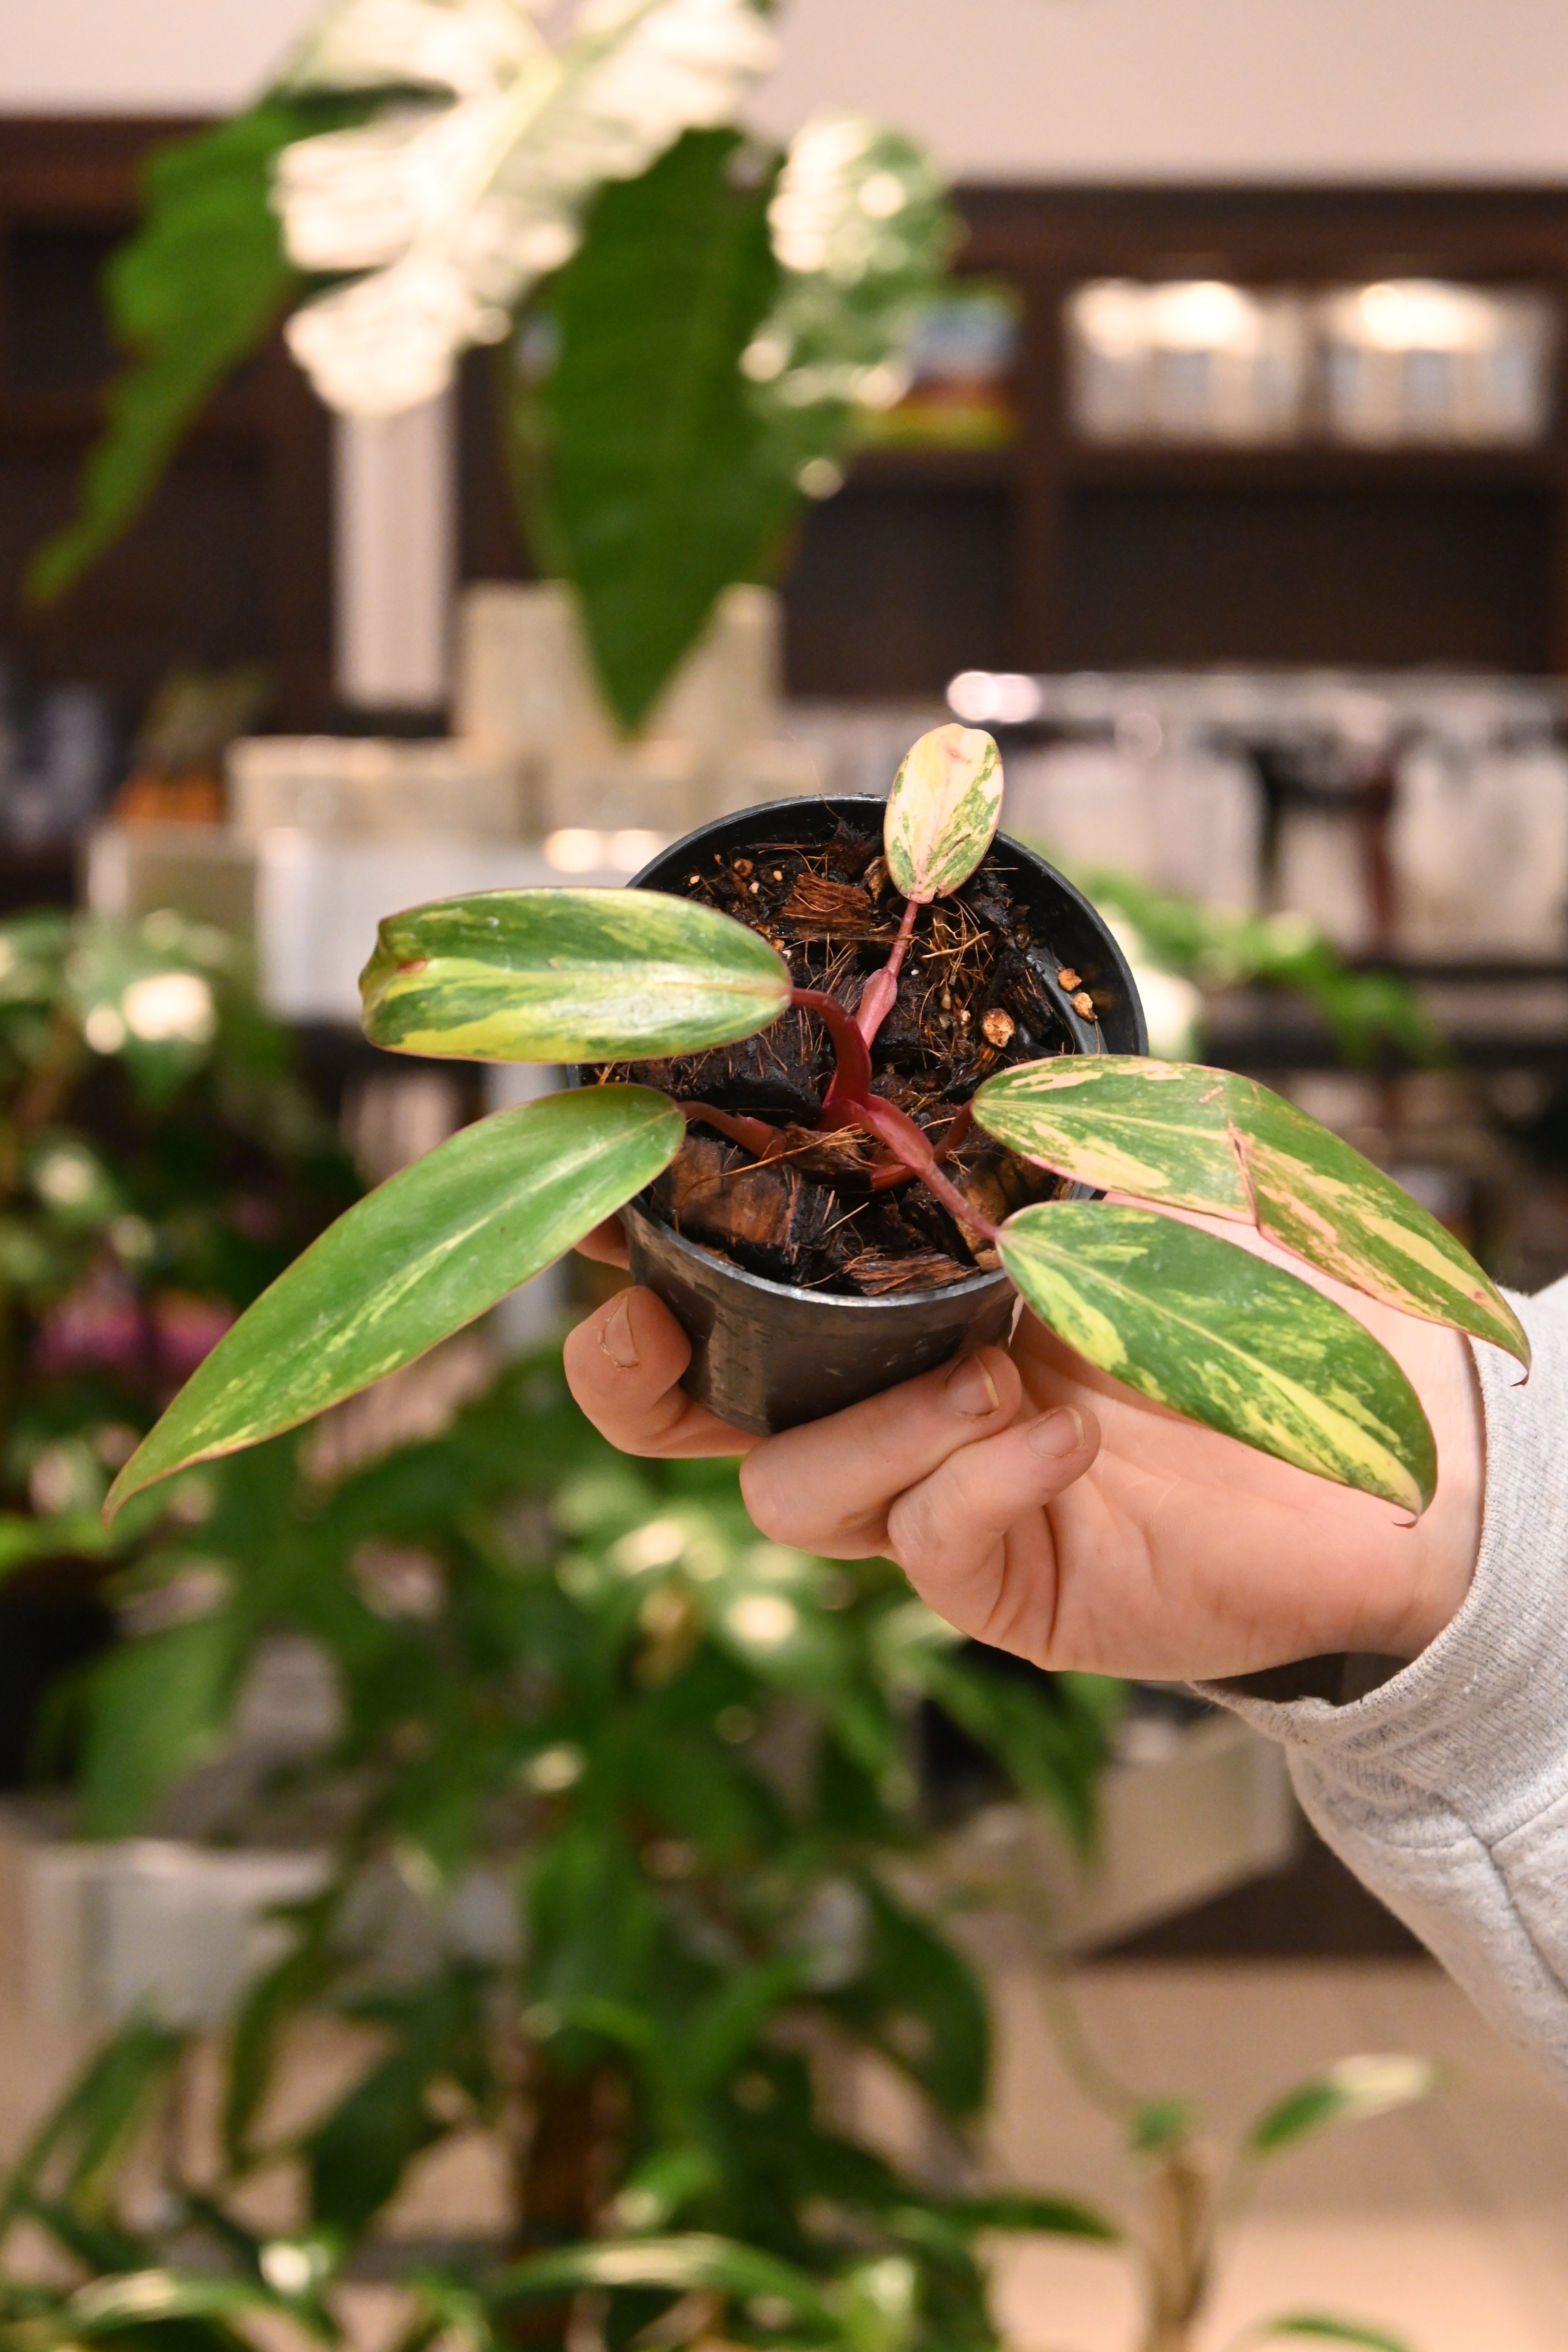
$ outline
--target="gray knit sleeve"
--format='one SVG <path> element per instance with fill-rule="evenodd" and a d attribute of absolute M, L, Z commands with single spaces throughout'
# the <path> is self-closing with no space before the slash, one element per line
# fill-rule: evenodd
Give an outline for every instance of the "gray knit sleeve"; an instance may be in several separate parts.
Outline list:
<path fill-rule="evenodd" d="M 1418 1658 L 1352 1704 L 1335 1706 L 1318 1696 L 1276 1705 L 1225 1684 L 1205 1690 L 1285 1744 L 1300 1801 L 1326 1842 L 1432 1950 L 1499 2030 L 1544 2061 L 1568 2090 L 1568 1279 L 1531 1300 L 1515 1299 L 1535 1355 L 1529 1383 L 1499 1350 L 1476 1347 L 1486 1425 L 1486 1486 L 1481 1547 L 1474 1583 L 1460 1613 Z"/>

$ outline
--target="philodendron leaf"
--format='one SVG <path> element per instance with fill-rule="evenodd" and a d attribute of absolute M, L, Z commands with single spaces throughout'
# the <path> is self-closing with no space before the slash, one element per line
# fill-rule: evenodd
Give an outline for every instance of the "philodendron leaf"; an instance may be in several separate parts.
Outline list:
<path fill-rule="evenodd" d="M 422 1354 L 539 1272 L 658 1174 L 678 1151 L 685 1131 L 683 1117 L 666 1097 L 647 1088 L 608 1086 L 581 1090 L 495 1115 L 464 1129 L 359 1202 L 291 1265 L 218 1342 L 115 1480 L 105 1508 L 110 1514 L 133 1493 L 190 1463 L 238 1450 L 303 1422 Z"/>
<path fill-rule="evenodd" d="M 1421 1512 L 1436 1491 L 1436 1445 L 1415 1393 L 1394 1360 L 1353 1318 L 1301 1280 L 1227 1241 L 1151 1211 L 1104 1202 L 1056 1202 L 1028 1207 L 1003 1226 L 999 1248 L 1006 1271 L 1034 1312 L 1082 1356 L 1151 1399 L 1305 1470 Z"/>
<path fill-rule="evenodd" d="M 361 977 L 364 1033 L 379 1046 L 426 1056 L 549 1063 L 638 1059 L 699 1050 L 746 1037 L 773 1021 L 788 1005 L 792 979 L 781 958 L 754 931 L 710 908 L 656 891 L 548 888 L 486 893 L 433 903 L 382 920 L 375 951 Z"/>
<path fill-rule="evenodd" d="M 1317 2132 L 1340 2123 L 1367 2120 L 1425 2098 L 1438 2085 L 1441 2073 L 1432 2061 L 1405 2053 L 1363 2053 L 1346 2057 L 1289 2092 L 1258 2120 L 1247 2137 L 1246 2147 L 1255 2157 L 1269 2156 Z"/>
<path fill-rule="evenodd" d="M 1003 775 L 998 748 L 989 733 L 949 723 L 928 732 L 912 746 L 897 773 L 883 825 L 889 875 L 903 898 L 922 904 L 957 889 L 977 868 L 995 833 L 1003 800 Z"/>
<path fill-rule="evenodd" d="M 1132 1056 L 1071 1057 L 1026 1065 L 987 1079 L 975 1097 L 974 1116 L 985 1130 L 1022 1155 L 1081 1181 L 1167 1206 L 1205 1212 L 1253 1224 L 1265 1237 L 1366 1295 L 1425 1319 L 1451 1325 L 1503 1349 L 1529 1366 L 1530 1344 L 1507 1301 L 1455 1238 L 1396 1181 L 1297 1107 L 1250 1079 L 1226 1072 Z"/>

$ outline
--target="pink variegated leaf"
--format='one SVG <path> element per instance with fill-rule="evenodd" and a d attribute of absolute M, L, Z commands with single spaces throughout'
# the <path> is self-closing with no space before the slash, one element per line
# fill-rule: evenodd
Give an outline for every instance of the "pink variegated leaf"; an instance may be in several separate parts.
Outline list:
<path fill-rule="evenodd" d="M 1002 766 L 995 740 L 984 731 L 948 723 L 921 736 L 906 756 L 891 790 L 884 826 L 885 851 L 890 878 L 904 898 L 921 905 L 956 890 L 976 869 L 994 838 L 1004 798 Z"/>

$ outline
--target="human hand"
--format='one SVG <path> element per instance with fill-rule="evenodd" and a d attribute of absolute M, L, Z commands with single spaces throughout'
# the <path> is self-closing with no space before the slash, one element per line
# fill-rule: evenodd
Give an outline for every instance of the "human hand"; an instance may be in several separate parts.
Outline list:
<path fill-rule="evenodd" d="M 988 1349 L 830 1417 L 762 1442 L 731 1429 L 679 1389 L 690 1348 L 674 1318 L 648 1291 L 625 1291 L 570 1336 L 566 1373 L 582 1409 L 624 1451 L 668 1455 L 744 1452 L 742 1487 L 753 1519 L 769 1538 L 832 1557 L 891 1556 L 931 1605 L 965 1633 L 1047 1666 L 1183 1680 L 1226 1677 L 1339 1650 L 1413 1658 L 1453 1616 L 1468 1588 L 1479 1544 L 1483 1458 L 1479 1396 L 1468 1343 L 1452 1331 L 1383 1308 L 1258 1243 L 1254 1244 L 1347 1307 L 1398 1360 L 1423 1402 L 1438 1444 L 1439 1482 L 1434 1504 L 1414 1527 L 1395 1507 L 1311 1476 L 1152 1404 L 1086 1363 L 1026 1313 L 1009 1349 Z M 616 1238 L 601 1227 L 592 1254 L 609 1255 Z"/>

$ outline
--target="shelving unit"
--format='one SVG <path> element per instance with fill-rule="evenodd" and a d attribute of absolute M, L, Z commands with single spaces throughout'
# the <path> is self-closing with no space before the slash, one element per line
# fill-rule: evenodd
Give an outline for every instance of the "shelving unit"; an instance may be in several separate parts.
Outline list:
<path fill-rule="evenodd" d="M 1554 188 L 971 187 L 959 192 L 969 231 L 961 267 L 1016 287 L 1025 316 L 1015 388 L 1018 437 L 1006 450 L 875 450 L 858 459 L 843 491 L 809 517 L 791 586 L 791 683 L 800 693 L 927 693 L 964 667 L 1040 670 L 1218 662 L 1438 663 L 1537 673 L 1568 670 L 1568 406 L 1560 396 L 1548 438 L 1532 448 L 1111 445 L 1078 439 L 1067 417 L 1064 306 L 1074 287 L 1096 278 L 1218 278 L 1258 289 L 1327 288 L 1398 275 L 1540 289 L 1555 301 L 1568 343 L 1568 192 Z"/>
<path fill-rule="evenodd" d="M 30 552 L 73 512 L 79 466 L 101 427 L 103 390 L 120 362 L 103 320 L 99 285 L 103 264 L 137 219 L 139 163 L 157 141 L 197 128 L 189 119 L 0 119 L 0 650 L 19 657 L 36 679 L 89 679 L 121 697 L 128 715 L 140 709 L 176 654 L 216 664 L 265 658 L 276 680 L 275 719 L 294 728 L 321 724 L 331 713 L 330 425 L 278 340 L 236 376 L 193 427 L 149 511 L 73 595 L 45 612 L 26 605 L 20 589 Z"/>

